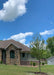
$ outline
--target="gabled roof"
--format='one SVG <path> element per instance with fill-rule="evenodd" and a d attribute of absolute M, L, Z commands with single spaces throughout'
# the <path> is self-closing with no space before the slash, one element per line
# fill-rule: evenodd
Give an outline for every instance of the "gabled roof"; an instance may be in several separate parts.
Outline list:
<path fill-rule="evenodd" d="M 11 40 L 0 41 L 0 48 L 6 49 L 10 44 L 12 44 L 16 46 L 18 48 L 22 49 L 22 51 L 30 51 L 30 48 L 19 42 L 11 39 Z"/>
<path fill-rule="evenodd" d="M 52 56 L 47 59 L 48 60 L 50 60 L 54 59 L 54 56 Z"/>

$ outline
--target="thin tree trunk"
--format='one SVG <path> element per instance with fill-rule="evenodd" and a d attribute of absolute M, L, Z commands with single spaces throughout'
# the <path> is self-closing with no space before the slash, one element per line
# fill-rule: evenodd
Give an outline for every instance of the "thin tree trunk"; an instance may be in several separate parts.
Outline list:
<path fill-rule="evenodd" d="M 41 72 L 40 60 L 39 58 L 39 72 Z"/>

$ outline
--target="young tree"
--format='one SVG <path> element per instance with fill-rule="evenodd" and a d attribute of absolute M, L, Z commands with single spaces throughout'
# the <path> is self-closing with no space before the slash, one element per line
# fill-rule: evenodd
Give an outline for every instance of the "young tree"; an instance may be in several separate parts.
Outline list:
<path fill-rule="evenodd" d="M 47 39 L 47 47 L 51 52 L 51 53 L 54 57 L 54 36 Z"/>
<path fill-rule="evenodd" d="M 41 68 L 40 64 L 41 60 L 39 59 L 41 59 L 43 55 L 42 56 L 43 53 L 44 41 L 41 36 L 40 34 L 36 34 L 36 37 L 33 37 L 32 41 L 30 43 L 31 54 L 39 60 L 39 72 L 41 72 Z"/>

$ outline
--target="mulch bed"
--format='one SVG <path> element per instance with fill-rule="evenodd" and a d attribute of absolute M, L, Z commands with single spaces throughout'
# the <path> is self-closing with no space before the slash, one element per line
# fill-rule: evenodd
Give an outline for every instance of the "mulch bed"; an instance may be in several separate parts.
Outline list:
<path fill-rule="evenodd" d="M 47 73 L 41 72 L 34 72 L 34 74 L 38 74 L 45 75 L 49 75 Z"/>
<path fill-rule="evenodd" d="M 37 74 L 44 75 L 49 75 L 47 73 L 41 72 L 27 72 L 29 73 L 33 73 L 39 75 Z"/>

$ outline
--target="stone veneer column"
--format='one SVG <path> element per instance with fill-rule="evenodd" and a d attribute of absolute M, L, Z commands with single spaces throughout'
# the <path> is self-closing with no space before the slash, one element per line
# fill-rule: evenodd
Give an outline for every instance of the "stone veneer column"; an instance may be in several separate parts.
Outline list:
<path fill-rule="evenodd" d="M 20 65 L 20 50 L 16 50 L 15 53 L 15 64 Z"/>
<path fill-rule="evenodd" d="M 20 66 L 20 50 L 18 50 L 18 63 Z"/>
<path fill-rule="evenodd" d="M 0 48 L 0 61 L 2 61 L 2 50 Z"/>
<path fill-rule="evenodd" d="M 10 51 L 8 50 L 6 50 L 6 64 L 10 64 Z"/>
<path fill-rule="evenodd" d="M 15 53 L 15 64 L 20 65 L 20 50 L 16 50 Z"/>

